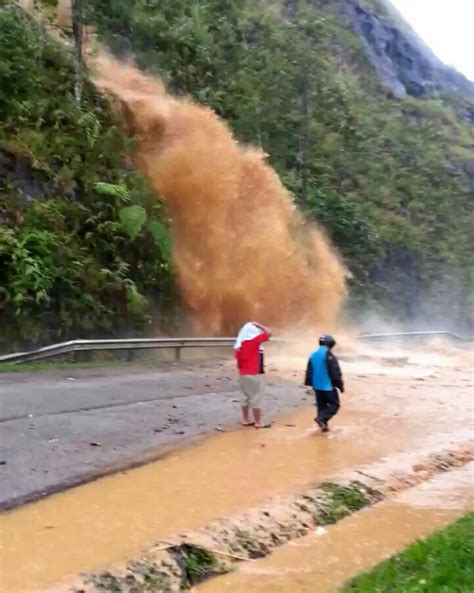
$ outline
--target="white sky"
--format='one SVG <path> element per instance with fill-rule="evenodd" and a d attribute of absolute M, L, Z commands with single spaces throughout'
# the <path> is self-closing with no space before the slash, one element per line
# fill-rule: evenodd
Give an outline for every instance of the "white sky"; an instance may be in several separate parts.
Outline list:
<path fill-rule="evenodd" d="M 469 78 L 474 81 L 474 0 L 391 0 L 393 4 L 411 25 L 419 35 L 432 49 L 437 56 L 445 63 L 452 66 Z"/>

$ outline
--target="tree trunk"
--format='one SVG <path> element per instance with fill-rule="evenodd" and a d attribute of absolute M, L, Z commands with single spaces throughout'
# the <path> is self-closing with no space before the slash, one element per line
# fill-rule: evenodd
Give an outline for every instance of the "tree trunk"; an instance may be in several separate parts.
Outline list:
<path fill-rule="evenodd" d="M 72 5 L 72 23 L 74 42 L 74 55 L 75 77 L 75 98 L 76 106 L 80 109 L 82 96 L 83 76 L 83 24 L 84 0 L 73 0 Z"/>
<path fill-rule="evenodd" d="M 307 203 L 308 193 L 308 160 L 309 138 L 309 83 L 307 74 L 305 72 L 302 93 L 302 124 L 300 144 L 300 168 L 301 190 L 301 199 L 303 203 Z"/>

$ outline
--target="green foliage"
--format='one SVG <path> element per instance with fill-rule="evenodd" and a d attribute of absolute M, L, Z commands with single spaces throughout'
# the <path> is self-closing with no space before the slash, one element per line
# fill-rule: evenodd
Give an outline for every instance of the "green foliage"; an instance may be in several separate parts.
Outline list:
<path fill-rule="evenodd" d="M 371 572 L 358 577 L 340 593 L 471 593 L 474 580 L 474 512 L 465 517 L 446 529 L 426 539 L 409 546 L 406 550 L 381 564 Z"/>
<path fill-rule="evenodd" d="M 166 258 L 170 259 L 172 254 L 172 236 L 170 230 L 162 223 L 158 220 L 150 220 L 148 224 L 148 228 L 156 244 L 160 250 Z"/>
<path fill-rule="evenodd" d="M 474 108 L 471 100 L 449 95 L 399 101 L 387 97 L 375 78 L 360 41 L 342 22 L 335 3 L 322 0 L 295 0 L 285 12 L 280 3 L 238 0 L 88 0 L 88 20 L 111 49 L 120 55 L 133 51 L 140 66 L 163 77 L 175 94 L 188 95 L 212 108 L 227 121 L 239 140 L 261 146 L 303 210 L 322 223 L 341 251 L 353 275 L 353 297 L 359 302 L 377 302 L 399 316 L 412 296 L 406 282 L 413 282 L 421 304 L 436 290 L 439 310 L 455 308 L 458 320 L 472 315 L 473 222 L 472 179 L 465 173 L 474 163 L 472 126 L 458 116 Z M 5 1 L 0 9 L 0 162 L 11 162 L 0 170 L 0 219 L 7 226 L 0 234 L 0 315 L 4 326 L 21 339 L 42 339 L 100 331 L 106 332 L 144 328 L 152 310 L 171 312 L 171 304 L 176 297 L 171 262 L 172 242 L 163 205 L 152 206 L 149 189 L 126 161 L 127 145 L 108 106 L 86 76 L 81 110 L 75 106 L 73 61 L 66 48 L 50 39 L 37 21 Z M 439 301 L 439 277 L 448 281 L 449 289 Z M 367 0 L 367 7 L 384 10 L 385 2 Z M 397 263 L 389 258 L 394 250 L 403 255 Z"/>
<path fill-rule="evenodd" d="M 119 212 L 119 218 L 124 231 L 128 234 L 131 239 L 135 239 L 140 234 L 147 219 L 147 215 L 146 210 L 142 207 L 137 205 L 133 205 L 121 209 Z"/>
<path fill-rule="evenodd" d="M 355 486 L 343 486 L 331 483 L 324 483 L 322 488 L 328 496 L 328 502 L 327 506 L 320 515 L 320 520 L 325 524 L 331 524 L 335 523 L 344 517 L 363 508 L 368 505 L 368 500 L 364 492 Z"/>
<path fill-rule="evenodd" d="M 62 370 L 71 370 L 79 368 L 106 368 L 118 366 L 122 366 L 126 364 L 131 364 L 117 358 L 113 359 L 109 359 L 86 362 L 66 362 L 62 361 L 48 362 L 37 362 L 21 364 L 5 363 L 0 363 L 0 374 L 5 373 L 17 373 L 42 372 Z"/>
<path fill-rule="evenodd" d="M 211 553 L 201 546 L 190 544 L 182 544 L 177 551 L 184 561 L 184 565 L 188 582 L 190 586 L 197 584 L 210 576 L 219 574 L 222 570 L 219 564 Z"/>
<path fill-rule="evenodd" d="M 99 194 L 110 197 L 116 198 L 124 203 L 130 202 L 131 197 L 129 191 L 124 186 L 120 185 L 102 182 L 97 182 L 94 186 L 95 191 Z"/>
<path fill-rule="evenodd" d="M 81 110 L 74 103 L 72 61 L 65 48 L 48 37 L 39 24 L 15 6 L 10 5 L 0 10 L 0 156 L 7 164 L 0 173 L 0 216 L 7 223 L 0 228 L 0 317 L 5 328 L 3 339 L 41 340 L 144 328 L 149 320 L 151 310 L 172 311 L 174 288 L 170 249 L 155 239 L 156 232 L 151 230 L 156 223 L 166 230 L 166 212 L 152 207 L 149 190 L 143 179 L 125 167 L 126 146 L 107 105 L 86 77 Z"/>

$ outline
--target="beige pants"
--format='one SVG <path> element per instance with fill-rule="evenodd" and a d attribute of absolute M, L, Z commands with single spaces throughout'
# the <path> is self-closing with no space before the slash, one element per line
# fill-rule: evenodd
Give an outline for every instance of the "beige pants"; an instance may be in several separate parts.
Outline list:
<path fill-rule="evenodd" d="M 241 406 L 248 406 L 254 409 L 261 409 L 262 398 L 263 394 L 263 383 L 264 375 L 240 375 L 240 384 L 242 392 L 241 399 Z"/>

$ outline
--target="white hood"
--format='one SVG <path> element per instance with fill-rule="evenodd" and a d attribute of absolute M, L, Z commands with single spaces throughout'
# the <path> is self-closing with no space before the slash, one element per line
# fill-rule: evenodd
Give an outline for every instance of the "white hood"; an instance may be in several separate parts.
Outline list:
<path fill-rule="evenodd" d="M 236 350 L 240 349 L 243 342 L 251 340 L 255 338 L 263 332 L 259 327 L 250 322 L 248 322 L 242 326 L 239 332 L 235 343 L 234 348 Z"/>

